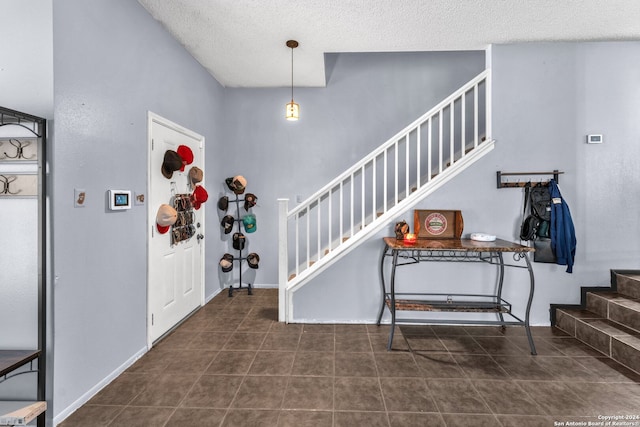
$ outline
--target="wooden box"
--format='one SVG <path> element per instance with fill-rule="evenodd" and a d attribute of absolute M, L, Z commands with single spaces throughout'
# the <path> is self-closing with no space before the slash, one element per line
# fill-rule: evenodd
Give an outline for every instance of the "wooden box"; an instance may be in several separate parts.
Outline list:
<path fill-rule="evenodd" d="M 464 225 L 461 210 L 414 210 L 414 232 L 419 239 L 460 239 L 462 235 Z"/>

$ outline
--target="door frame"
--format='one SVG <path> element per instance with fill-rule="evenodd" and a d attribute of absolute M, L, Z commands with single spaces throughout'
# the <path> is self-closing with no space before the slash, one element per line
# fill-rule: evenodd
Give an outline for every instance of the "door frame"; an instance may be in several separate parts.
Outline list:
<path fill-rule="evenodd" d="M 147 130 L 147 195 L 150 195 L 151 183 L 151 176 L 154 165 L 151 164 L 152 153 L 153 135 L 152 131 L 154 123 L 159 124 L 166 127 L 189 136 L 199 141 L 202 147 L 202 160 L 204 165 L 205 153 L 205 137 L 155 113 L 148 111 Z M 153 341 L 151 337 L 152 318 L 150 298 L 150 271 L 152 267 L 151 250 L 152 228 L 155 227 L 155 213 L 148 197 L 147 204 L 147 270 L 146 291 L 147 295 L 146 302 L 147 334 L 147 349 L 150 350 L 153 346 Z M 205 290 L 206 284 L 205 279 L 206 243 L 206 238 L 199 243 L 201 252 L 200 275 L 201 279 L 200 308 L 205 304 Z M 205 217 L 206 211 L 202 211 L 202 224 L 205 224 Z M 167 333 L 174 329 L 179 323 L 170 328 Z M 206 236 L 206 226 L 203 229 Z"/>

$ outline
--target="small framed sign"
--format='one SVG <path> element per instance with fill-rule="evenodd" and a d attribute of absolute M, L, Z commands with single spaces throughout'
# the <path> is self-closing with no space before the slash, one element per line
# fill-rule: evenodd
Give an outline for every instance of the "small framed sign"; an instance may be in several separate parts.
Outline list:
<path fill-rule="evenodd" d="M 414 231 L 419 239 L 460 239 L 464 226 L 461 211 L 457 210 L 414 210 Z"/>

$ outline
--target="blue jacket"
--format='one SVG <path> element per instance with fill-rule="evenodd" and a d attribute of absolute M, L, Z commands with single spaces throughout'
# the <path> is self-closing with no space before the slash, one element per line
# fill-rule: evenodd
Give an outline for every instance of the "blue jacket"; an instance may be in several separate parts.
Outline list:
<path fill-rule="evenodd" d="M 551 238 L 551 246 L 556 256 L 556 263 L 559 265 L 567 265 L 566 272 L 571 273 L 574 262 L 576 247 L 576 242 L 575 231 L 569 208 L 561 195 L 555 180 L 551 179 L 549 183 L 550 194 L 552 199 L 551 208 L 550 234 Z"/>

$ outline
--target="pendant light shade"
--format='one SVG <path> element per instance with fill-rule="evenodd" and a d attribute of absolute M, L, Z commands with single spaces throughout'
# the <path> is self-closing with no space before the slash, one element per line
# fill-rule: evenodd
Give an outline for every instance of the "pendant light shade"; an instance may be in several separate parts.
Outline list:
<path fill-rule="evenodd" d="M 294 40 L 288 40 L 285 45 L 291 49 L 291 100 L 286 106 L 286 111 L 285 118 L 290 121 L 297 121 L 299 118 L 299 104 L 294 102 L 293 93 L 293 50 L 300 44 Z"/>
<path fill-rule="evenodd" d="M 293 101 L 293 97 L 291 101 L 291 102 L 287 104 L 286 105 L 286 119 L 290 121 L 295 121 L 299 119 L 299 105 Z"/>

